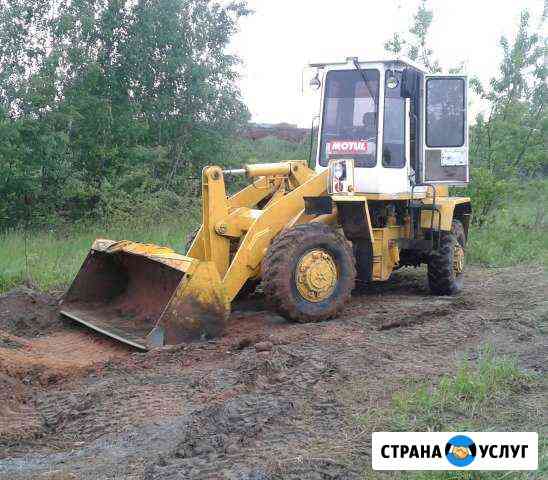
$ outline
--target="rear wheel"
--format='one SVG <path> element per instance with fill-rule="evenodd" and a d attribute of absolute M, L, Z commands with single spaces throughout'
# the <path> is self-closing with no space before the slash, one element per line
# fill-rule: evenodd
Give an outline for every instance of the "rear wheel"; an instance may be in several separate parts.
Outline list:
<path fill-rule="evenodd" d="M 263 289 L 268 306 L 286 318 L 303 323 L 319 321 L 328 319 L 340 312 L 349 298 L 355 283 L 356 273 L 355 263 L 351 247 L 344 237 L 328 226 L 320 223 L 311 223 L 297 226 L 282 233 L 272 243 L 262 263 Z"/>
<path fill-rule="evenodd" d="M 441 231 L 440 238 L 439 250 L 431 254 L 428 263 L 428 279 L 431 292 L 437 295 L 453 295 L 458 293 L 462 290 L 465 254 L 466 236 L 461 222 L 457 220 L 453 220 L 450 232 Z"/>

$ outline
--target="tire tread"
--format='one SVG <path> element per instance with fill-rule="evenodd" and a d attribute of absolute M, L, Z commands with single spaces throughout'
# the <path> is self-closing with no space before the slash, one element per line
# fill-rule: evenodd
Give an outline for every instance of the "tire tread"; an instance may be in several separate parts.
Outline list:
<path fill-rule="evenodd" d="M 267 306 L 285 317 L 297 322 L 303 323 L 326 320 L 340 313 L 349 299 L 355 282 L 356 272 L 355 260 L 350 246 L 346 238 L 327 225 L 315 222 L 296 226 L 283 232 L 273 240 L 263 261 L 262 272 L 263 289 Z M 305 241 L 319 238 L 333 242 L 347 253 L 350 266 L 349 278 L 341 278 L 343 292 L 322 313 L 316 313 L 312 316 L 298 308 L 292 300 L 293 295 L 287 281 L 287 275 L 294 275 L 289 266 L 290 261 L 297 253 L 298 247 Z"/>

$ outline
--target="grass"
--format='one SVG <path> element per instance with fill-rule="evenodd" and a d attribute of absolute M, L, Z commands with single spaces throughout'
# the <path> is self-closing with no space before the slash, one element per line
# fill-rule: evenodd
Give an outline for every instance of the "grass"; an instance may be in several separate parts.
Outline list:
<path fill-rule="evenodd" d="M 534 411 L 528 411 L 525 405 L 517 400 L 519 393 L 528 391 L 540 379 L 521 369 L 513 358 L 496 357 L 492 348 L 487 346 L 480 351 L 478 363 L 461 362 L 453 375 L 445 375 L 437 382 L 409 382 L 406 388 L 394 394 L 390 407 L 386 410 L 359 417 L 357 421 L 367 428 L 375 424 L 375 430 L 398 431 L 472 431 L 539 430 L 541 420 Z M 501 479 L 514 480 L 537 479 L 545 478 L 548 473 L 548 450 L 547 440 L 540 431 L 540 466 L 538 472 L 412 472 L 384 473 L 368 471 L 363 478 L 393 478 L 413 480 L 495 480 Z"/>
<path fill-rule="evenodd" d="M 46 290 L 66 288 L 74 277 L 95 238 L 127 239 L 170 246 L 180 252 L 184 251 L 186 234 L 200 221 L 194 209 L 173 220 L 159 224 L 145 224 L 142 219 L 136 220 L 135 225 L 123 225 L 113 228 L 85 228 L 78 226 L 71 230 L 24 233 L 20 230 L 0 234 L 0 293 L 29 281 Z M 521 199 L 502 208 L 480 227 L 471 226 L 466 258 L 469 263 L 492 267 L 505 267 L 524 263 L 548 265 L 548 237 L 543 208 L 548 202 L 548 182 L 541 182 L 542 188 L 524 188 Z M 25 235 L 27 239 L 25 250 Z"/>
<path fill-rule="evenodd" d="M 45 290 L 61 290 L 66 288 L 75 276 L 90 248 L 95 238 L 107 238 L 119 240 L 126 239 L 169 246 L 183 253 L 187 234 L 193 229 L 197 222 L 196 218 L 187 218 L 178 223 L 166 223 L 150 226 L 143 225 L 108 228 L 76 229 L 70 232 L 29 232 L 26 236 L 23 231 L 16 231 L 0 234 L 0 294 L 18 285 L 29 282 Z"/>
<path fill-rule="evenodd" d="M 532 264 L 537 263 L 548 267 L 548 226 L 545 221 L 544 214 L 544 209 L 548 202 L 548 182 L 543 182 L 540 191 L 528 189 L 523 198 L 500 209 L 489 217 L 480 228 L 472 226 L 469 235 L 467 250 L 467 258 L 470 263 L 493 267 L 503 267 L 526 263 Z"/>
<path fill-rule="evenodd" d="M 417 381 L 410 379 L 398 392 L 393 395 L 389 411 L 376 410 L 366 416 L 362 416 L 358 419 L 362 424 L 375 425 L 375 430 L 387 429 L 391 431 L 460 431 L 488 429 L 493 430 L 497 421 L 500 428 L 508 428 L 508 415 L 514 423 L 524 419 L 516 417 L 511 400 L 514 396 L 531 388 L 538 380 L 535 376 L 522 370 L 514 359 L 505 357 L 496 357 L 490 345 L 480 349 L 478 363 L 464 361 L 455 366 L 455 372 L 450 375 L 444 375 L 437 382 Z M 525 417 L 525 424 L 531 418 Z"/>
<path fill-rule="evenodd" d="M 364 480 L 390 479 L 407 480 L 541 480 L 545 477 L 537 472 L 509 472 L 501 471 L 497 472 L 481 471 L 465 471 L 461 472 L 457 471 L 435 471 L 409 472 L 401 471 L 390 474 L 378 472 L 369 472 L 364 475 Z"/>
<path fill-rule="evenodd" d="M 515 393 L 527 388 L 535 380 L 532 376 L 519 368 L 515 360 L 508 358 L 497 358 L 490 347 L 485 347 L 481 352 L 477 365 L 465 361 L 459 365 L 454 375 L 443 376 L 436 385 L 422 383 L 411 385 L 409 389 L 395 395 L 392 404 L 394 413 L 391 417 L 390 429 L 402 431 L 418 431 L 475 430 L 493 425 L 492 413 L 494 408 L 501 405 Z M 496 421 L 504 421 L 499 414 Z"/>
<path fill-rule="evenodd" d="M 502 471 L 496 472 L 474 471 L 465 472 L 451 471 L 433 471 L 431 472 L 425 471 L 423 472 L 400 472 L 392 477 L 402 480 L 538 480 L 545 478 L 537 472 L 508 472 Z M 365 478 L 378 478 L 377 476 Z"/>

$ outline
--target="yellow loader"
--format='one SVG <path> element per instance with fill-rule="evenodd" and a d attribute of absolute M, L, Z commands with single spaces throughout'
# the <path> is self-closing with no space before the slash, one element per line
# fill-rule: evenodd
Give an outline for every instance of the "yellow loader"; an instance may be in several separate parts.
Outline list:
<path fill-rule="evenodd" d="M 93 329 L 141 349 L 218 336 L 223 332 L 235 296 L 261 282 L 268 307 L 291 320 L 301 322 L 322 321 L 336 316 L 348 301 L 357 279 L 364 282 L 385 281 L 397 267 L 427 264 L 429 285 L 434 294 L 451 295 L 461 291 L 465 247 L 471 213 L 470 199 L 448 196 L 448 186 L 464 186 L 468 183 L 467 78 L 455 75 L 431 75 L 409 60 L 370 61 L 348 58 L 342 62 L 310 64 L 317 71 L 310 85 L 321 90 L 319 128 L 311 132 L 317 140 L 309 160 L 247 165 L 240 169 L 224 171 L 218 166 L 205 167 L 202 173 L 203 222 L 185 255 L 165 247 L 128 241 L 96 240 L 61 305 L 61 313 Z M 246 175 L 250 184 L 232 196 L 226 196 L 225 175 Z"/>

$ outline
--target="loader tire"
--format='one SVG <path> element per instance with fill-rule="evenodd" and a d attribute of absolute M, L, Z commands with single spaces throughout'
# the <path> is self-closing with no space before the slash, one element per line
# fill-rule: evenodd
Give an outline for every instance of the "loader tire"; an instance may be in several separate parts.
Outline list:
<path fill-rule="evenodd" d="M 320 223 L 309 223 L 294 227 L 277 236 L 270 246 L 262 264 L 263 288 L 266 302 L 270 309 L 291 320 L 302 323 L 315 322 L 329 319 L 337 315 L 349 299 L 355 284 L 356 274 L 355 261 L 351 246 L 343 236 L 328 226 Z"/>
<path fill-rule="evenodd" d="M 454 219 L 450 233 L 443 230 L 440 234 L 440 241 L 438 251 L 431 254 L 428 260 L 428 279 L 431 292 L 437 295 L 454 295 L 462 291 L 463 281 L 464 255 L 464 249 L 466 245 L 466 238 L 464 229 L 460 221 Z"/>

